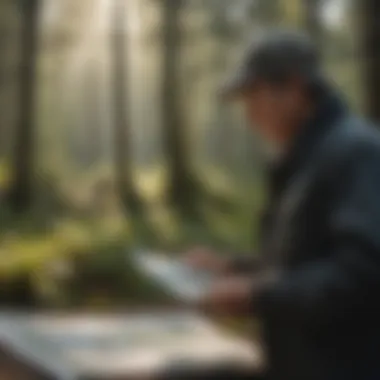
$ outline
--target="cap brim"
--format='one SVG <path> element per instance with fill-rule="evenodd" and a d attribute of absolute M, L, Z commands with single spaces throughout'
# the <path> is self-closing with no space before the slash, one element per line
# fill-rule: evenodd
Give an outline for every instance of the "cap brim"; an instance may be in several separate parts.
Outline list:
<path fill-rule="evenodd" d="M 249 75 L 244 72 L 239 72 L 234 76 L 228 79 L 225 83 L 221 85 L 219 89 L 218 94 L 221 99 L 225 101 L 235 100 L 241 96 L 254 86 L 257 80 L 256 76 L 251 74 Z"/>

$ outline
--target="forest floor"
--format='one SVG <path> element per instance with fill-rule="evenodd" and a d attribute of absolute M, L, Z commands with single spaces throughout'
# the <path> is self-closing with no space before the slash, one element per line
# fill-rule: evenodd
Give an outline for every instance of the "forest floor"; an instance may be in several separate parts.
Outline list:
<path fill-rule="evenodd" d="M 176 252 L 180 251 L 192 245 L 210 245 L 225 251 L 240 251 L 250 249 L 254 243 L 258 210 L 262 200 L 256 186 L 240 184 L 223 179 L 215 180 L 213 186 L 207 185 L 207 196 L 198 202 L 202 220 L 196 222 L 192 222 L 172 208 L 167 207 L 156 189 L 162 187 L 158 176 L 147 175 L 141 178 L 139 191 L 144 195 L 145 203 L 143 211 L 138 215 L 126 215 L 120 212 L 120 205 L 109 206 L 105 204 L 100 212 L 91 212 L 87 215 L 76 215 L 70 214 L 42 222 L 39 212 L 15 219 L 10 213 L 2 212 L 0 252 L 0 280 L 6 284 L 27 274 L 39 294 L 55 302 L 63 297 L 59 293 L 76 291 L 75 289 L 63 290 L 64 286 L 58 279 L 64 275 L 65 269 L 80 257 L 81 277 L 88 279 L 77 283 L 77 287 L 85 288 L 83 281 L 87 281 L 90 289 L 89 293 L 96 293 L 98 299 L 111 297 L 100 294 L 105 292 L 118 293 L 120 297 L 125 297 L 127 284 L 118 280 L 125 277 L 126 273 L 118 268 L 125 253 L 139 247 L 144 247 Z M 141 298 L 146 293 L 152 294 L 152 286 L 134 276 L 135 281 L 133 285 L 136 296 Z M 93 287 L 93 282 L 99 282 L 99 276 L 105 284 L 111 278 L 115 283 L 106 291 Z M 128 290 L 129 297 L 133 294 Z M 88 298 L 88 294 L 82 296 Z"/>

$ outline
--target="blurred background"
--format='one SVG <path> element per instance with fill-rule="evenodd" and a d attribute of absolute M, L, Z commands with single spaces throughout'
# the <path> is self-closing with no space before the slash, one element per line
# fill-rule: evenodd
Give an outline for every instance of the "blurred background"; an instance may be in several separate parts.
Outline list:
<path fill-rule="evenodd" d="M 377 121 L 380 117 L 380 63 L 379 36 L 380 3 L 374 0 L 0 0 L 0 306 L 25 309 L 112 309 L 127 305 L 164 302 L 165 297 L 158 288 L 136 272 L 128 261 L 128 254 L 139 246 L 163 250 L 176 254 L 193 245 L 207 245 L 231 252 L 254 251 L 257 238 L 257 222 L 265 200 L 265 174 L 261 140 L 249 131 L 239 112 L 220 103 L 216 95 L 218 86 L 239 59 L 245 45 L 271 27 L 286 26 L 303 30 L 312 35 L 323 51 L 326 69 L 332 79 L 344 93 L 353 107 Z"/>

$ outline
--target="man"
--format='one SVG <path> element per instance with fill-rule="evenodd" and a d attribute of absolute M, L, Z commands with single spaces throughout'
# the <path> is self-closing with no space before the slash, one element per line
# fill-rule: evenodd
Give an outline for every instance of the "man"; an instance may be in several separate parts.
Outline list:
<path fill-rule="evenodd" d="M 251 47 L 239 72 L 223 89 L 224 98 L 241 102 L 253 128 L 277 149 L 269 173 L 269 206 L 263 221 L 260 255 L 261 263 L 244 259 L 230 262 L 210 253 L 201 252 L 189 254 L 188 259 L 191 264 L 227 273 L 204 298 L 202 303 L 210 310 L 226 313 L 247 312 L 261 319 L 268 362 L 267 379 L 274 380 L 380 380 L 380 137 L 375 128 L 350 113 L 323 75 L 315 46 L 304 36 L 289 32 L 276 32 Z"/>

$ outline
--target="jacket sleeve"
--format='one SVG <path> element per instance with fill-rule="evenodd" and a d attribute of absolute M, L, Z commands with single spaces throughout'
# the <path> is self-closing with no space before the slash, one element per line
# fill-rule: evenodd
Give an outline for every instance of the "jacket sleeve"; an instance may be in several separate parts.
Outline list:
<path fill-rule="evenodd" d="M 348 313 L 352 316 L 359 313 L 370 313 L 374 308 L 378 308 L 377 301 L 380 290 L 380 148 L 371 146 L 353 155 L 348 163 L 332 174 L 331 191 L 335 193 L 328 218 L 329 228 L 332 238 L 332 251 L 327 254 L 321 253 L 322 259 L 282 274 L 274 282 L 265 285 L 259 290 L 256 304 L 258 312 L 265 318 L 279 318 L 313 327 L 336 322 Z"/>
<path fill-rule="evenodd" d="M 261 266 L 261 260 L 253 254 L 240 254 L 230 260 L 229 265 L 228 271 L 234 274 L 242 275 L 255 273 L 260 270 Z"/>

